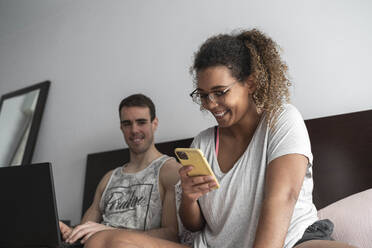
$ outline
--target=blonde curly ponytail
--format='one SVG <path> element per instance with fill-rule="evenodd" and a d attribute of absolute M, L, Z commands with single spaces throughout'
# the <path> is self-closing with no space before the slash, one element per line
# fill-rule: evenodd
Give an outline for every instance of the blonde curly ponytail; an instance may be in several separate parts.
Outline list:
<path fill-rule="evenodd" d="M 288 76 L 288 67 L 282 60 L 279 53 L 280 48 L 273 40 L 256 29 L 248 31 L 244 31 L 237 35 L 237 38 L 243 41 L 245 45 L 249 50 L 251 55 L 251 62 L 252 72 L 256 82 L 256 90 L 252 97 L 260 111 L 264 111 L 268 113 L 271 126 L 275 124 L 277 115 L 280 111 L 284 102 L 289 102 L 289 86 L 291 86 Z"/>

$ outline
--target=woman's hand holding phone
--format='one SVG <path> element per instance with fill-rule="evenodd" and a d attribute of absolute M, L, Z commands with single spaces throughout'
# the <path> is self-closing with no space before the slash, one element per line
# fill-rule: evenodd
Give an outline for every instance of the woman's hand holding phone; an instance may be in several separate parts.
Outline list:
<path fill-rule="evenodd" d="M 188 174 L 191 170 L 192 172 L 193 166 L 191 165 L 187 165 L 180 168 L 179 172 L 181 180 L 182 194 L 183 200 L 193 202 L 205 194 L 218 187 L 218 185 L 215 180 L 213 176 L 207 175 L 209 176 L 189 176 Z"/>
<path fill-rule="evenodd" d="M 205 225 L 205 220 L 202 215 L 200 207 L 197 200 L 202 196 L 216 187 L 216 183 L 212 176 L 189 176 L 188 173 L 194 168 L 190 164 L 182 167 L 179 171 L 180 177 L 181 178 L 182 196 L 179 212 L 181 219 L 185 227 L 192 232 L 196 232 L 202 230 Z"/>
<path fill-rule="evenodd" d="M 187 200 L 196 201 L 200 197 L 205 194 L 214 189 L 219 188 L 218 182 L 208 162 L 204 156 L 202 150 L 195 148 L 176 148 L 175 153 L 177 157 L 183 166 L 179 171 L 181 178 L 181 184 L 183 192 L 183 197 L 187 197 Z"/>

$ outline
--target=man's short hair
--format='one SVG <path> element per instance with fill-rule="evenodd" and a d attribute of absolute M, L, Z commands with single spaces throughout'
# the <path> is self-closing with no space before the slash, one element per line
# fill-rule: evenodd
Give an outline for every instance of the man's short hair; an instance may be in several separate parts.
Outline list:
<path fill-rule="evenodd" d="M 151 99 L 148 97 L 142 94 L 134 94 L 127 97 L 122 100 L 119 106 L 119 117 L 120 115 L 121 109 L 124 107 L 148 107 L 150 112 L 151 121 L 153 121 L 155 119 L 156 115 L 155 106 Z"/>

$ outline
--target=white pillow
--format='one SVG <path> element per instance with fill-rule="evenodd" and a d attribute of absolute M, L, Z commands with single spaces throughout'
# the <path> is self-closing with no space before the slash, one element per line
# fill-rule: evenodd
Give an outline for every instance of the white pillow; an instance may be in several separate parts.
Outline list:
<path fill-rule="evenodd" d="M 337 241 L 343 242 L 362 248 L 370 248 L 372 241 L 372 188 L 367 190 L 350 196 L 340 200 L 318 211 L 318 217 L 321 219 L 330 219 L 335 225 L 332 237 Z"/>

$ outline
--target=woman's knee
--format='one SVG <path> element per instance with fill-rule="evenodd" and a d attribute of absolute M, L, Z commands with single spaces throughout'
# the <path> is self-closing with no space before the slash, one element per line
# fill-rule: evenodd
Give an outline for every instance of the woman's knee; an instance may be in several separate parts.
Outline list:
<path fill-rule="evenodd" d="M 126 232 L 123 230 L 109 230 L 107 231 L 102 231 L 95 234 L 91 237 L 89 238 L 84 247 L 87 248 L 140 248 L 142 247 L 135 243 L 136 239 L 135 234 L 130 232 Z"/>
<path fill-rule="evenodd" d="M 86 242 L 84 246 L 84 248 L 98 248 L 111 247 L 106 245 L 109 245 L 109 242 L 112 235 L 110 232 L 111 231 L 101 231 L 92 235 Z"/>

